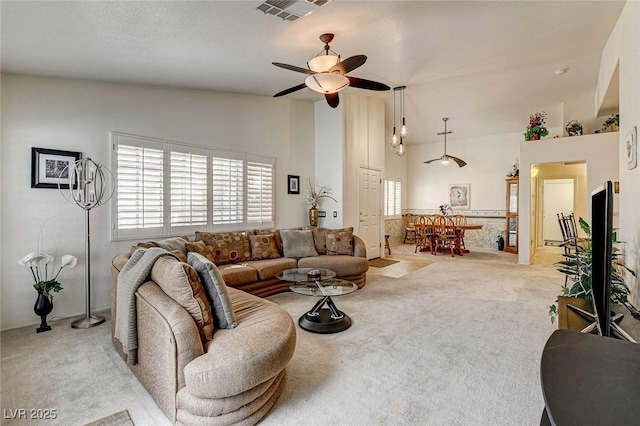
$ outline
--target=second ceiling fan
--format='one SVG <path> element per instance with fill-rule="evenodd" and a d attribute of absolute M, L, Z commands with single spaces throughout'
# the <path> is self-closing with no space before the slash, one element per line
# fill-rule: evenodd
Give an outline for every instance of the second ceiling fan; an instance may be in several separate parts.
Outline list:
<path fill-rule="evenodd" d="M 334 34 L 326 33 L 320 36 L 320 40 L 325 44 L 322 52 L 307 62 L 307 68 L 276 62 L 271 63 L 278 67 L 308 75 L 303 83 L 284 90 L 274 95 L 274 97 L 280 97 L 297 91 L 307 87 L 324 95 L 328 104 L 335 109 L 339 104 L 339 97 L 338 92 L 349 86 L 363 89 L 379 91 L 387 91 L 391 88 L 383 83 L 345 75 L 367 62 L 366 55 L 357 55 L 341 60 L 341 56 L 330 50 L 329 43 L 334 39 Z"/>
<path fill-rule="evenodd" d="M 446 149 L 446 144 L 447 134 L 451 134 L 453 131 L 447 131 L 447 125 L 448 117 L 444 117 L 443 119 L 445 126 L 444 132 L 437 133 L 437 135 L 444 135 L 444 153 L 441 157 L 429 160 L 424 162 L 425 164 L 429 164 L 435 161 L 439 161 L 443 164 L 449 164 L 450 160 L 455 161 L 459 167 L 464 167 L 467 163 L 463 160 L 454 156 L 448 155 Z"/>

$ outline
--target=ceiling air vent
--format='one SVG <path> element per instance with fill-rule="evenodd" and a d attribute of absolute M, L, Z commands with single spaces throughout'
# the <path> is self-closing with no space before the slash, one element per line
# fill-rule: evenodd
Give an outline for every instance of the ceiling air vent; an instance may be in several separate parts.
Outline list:
<path fill-rule="evenodd" d="M 319 7 L 329 2 L 331 0 L 268 0 L 258 6 L 257 10 L 261 11 L 265 14 L 275 16 L 282 19 L 282 20 L 292 22 L 311 13 Z"/>

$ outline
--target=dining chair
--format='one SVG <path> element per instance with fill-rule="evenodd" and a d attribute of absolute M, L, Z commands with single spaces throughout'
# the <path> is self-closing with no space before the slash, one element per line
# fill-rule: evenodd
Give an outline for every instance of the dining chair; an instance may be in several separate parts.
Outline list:
<path fill-rule="evenodd" d="M 417 253 L 418 249 L 422 250 L 425 244 L 426 238 L 426 216 L 417 216 L 414 220 L 414 227 L 413 227 L 415 234 L 415 248 L 414 253 Z"/>
<path fill-rule="evenodd" d="M 459 251 L 459 235 L 456 231 L 455 223 L 451 217 L 445 216 L 437 216 L 437 227 L 438 231 L 436 237 L 438 249 L 436 249 L 436 253 L 440 247 L 451 250 L 450 251 L 453 258 L 455 254 L 455 251 Z"/>
<path fill-rule="evenodd" d="M 459 239 L 460 247 L 458 247 L 462 250 L 466 250 L 466 248 L 464 240 L 465 231 L 464 229 L 460 229 L 459 226 L 466 226 L 467 224 L 467 217 L 463 214 L 456 214 L 452 216 L 454 223 L 457 228 L 457 232 L 459 233 Z"/>
<path fill-rule="evenodd" d="M 424 248 L 429 247 L 431 254 L 435 255 L 437 248 L 437 242 L 436 244 L 437 239 L 438 231 L 435 218 L 434 216 L 427 216 L 425 220 L 425 230 L 426 228 L 424 239 L 425 237 L 425 244 Z"/>
<path fill-rule="evenodd" d="M 402 215 L 404 228 L 404 235 L 403 244 L 406 244 L 407 242 L 414 243 L 416 240 L 416 234 L 414 222 L 415 220 L 413 213 L 406 213 Z"/>

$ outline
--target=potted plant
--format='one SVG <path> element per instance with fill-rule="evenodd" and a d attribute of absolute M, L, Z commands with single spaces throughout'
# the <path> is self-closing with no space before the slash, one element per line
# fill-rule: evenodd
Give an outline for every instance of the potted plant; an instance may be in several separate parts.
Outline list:
<path fill-rule="evenodd" d="M 63 255 L 61 259 L 61 263 L 56 273 L 54 275 L 54 269 L 55 258 L 48 254 L 43 254 L 37 255 L 32 252 L 26 255 L 17 262 L 22 266 L 27 267 L 30 271 L 34 281 L 33 286 L 38 294 L 34 308 L 34 312 L 41 317 L 41 326 L 36 330 L 38 333 L 52 329 L 46 324 L 46 316 L 53 310 L 53 292 L 58 292 L 63 289 L 57 279 L 63 268 L 68 267 L 73 268 L 77 262 L 77 258 L 71 255 Z"/>
<path fill-rule="evenodd" d="M 534 140 L 538 140 L 542 137 L 547 136 L 549 132 L 545 126 L 546 120 L 546 112 L 538 112 L 530 116 L 530 120 L 525 132 L 524 131 L 524 136 L 526 141 Z"/>
<path fill-rule="evenodd" d="M 566 317 L 566 304 L 570 303 L 584 310 L 591 311 L 592 300 L 591 273 L 592 258 L 591 243 L 591 229 L 589 224 L 581 217 L 579 223 L 581 228 L 587 236 L 584 250 L 573 253 L 564 254 L 565 260 L 556 263 L 559 271 L 568 276 L 568 281 L 562 288 L 562 294 L 554 304 L 549 307 L 549 313 L 552 324 L 558 316 L 560 325 L 566 327 L 569 321 Z M 614 245 L 611 260 L 612 264 L 611 277 L 611 302 L 621 304 L 627 308 L 635 319 L 640 319 L 640 312 L 628 300 L 629 290 L 620 271 L 626 271 L 635 277 L 635 272 L 622 263 L 620 249 L 614 246 L 619 243 L 616 231 L 612 236 L 612 241 Z"/>
<path fill-rule="evenodd" d="M 619 127 L 619 114 L 613 114 L 608 118 L 607 118 L 602 127 L 603 131 L 605 131 L 610 128 L 612 132 L 618 131 Z"/>

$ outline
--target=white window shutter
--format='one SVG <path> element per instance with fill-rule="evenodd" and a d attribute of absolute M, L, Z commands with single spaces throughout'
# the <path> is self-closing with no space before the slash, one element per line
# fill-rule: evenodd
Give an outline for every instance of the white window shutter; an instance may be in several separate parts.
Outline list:
<path fill-rule="evenodd" d="M 145 143 L 128 144 L 129 141 L 123 141 L 115 144 L 117 164 L 116 176 L 117 182 L 116 209 L 116 225 L 114 230 L 118 237 L 126 238 L 129 234 L 127 230 L 145 229 L 147 234 L 156 234 L 162 230 L 164 218 L 163 213 L 163 164 L 164 158 L 162 146 Z"/>
<path fill-rule="evenodd" d="M 247 163 L 247 223 L 258 224 L 272 224 L 274 221 L 274 208 L 273 204 L 274 193 L 273 189 L 274 171 L 272 164 L 249 161 Z"/>
<path fill-rule="evenodd" d="M 238 155 L 215 151 L 212 161 L 212 221 L 214 226 L 219 225 L 242 224 L 244 221 L 244 162 L 242 158 L 232 158 Z"/>
<path fill-rule="evenodd" d="M 178 146 L 172 146 L 170 156 L 170 218 L 171 234 L 191 231 L 190 227 L 201 230 L 206 229 L 207 221 L 207 158 L 206 149 L 197 154 L 193 148 L 184 149 Z"/>

